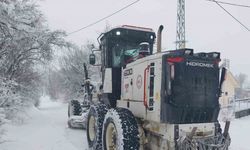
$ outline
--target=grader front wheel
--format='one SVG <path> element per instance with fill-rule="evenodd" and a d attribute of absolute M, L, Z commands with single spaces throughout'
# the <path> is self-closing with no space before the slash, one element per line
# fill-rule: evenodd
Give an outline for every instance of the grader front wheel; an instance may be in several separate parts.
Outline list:
<path fill-rule="evenodd" d="M 89 148 L 95 150 L 101 150 L 102 148 L 102 128 L 105 115 L 107 111 L 107 106 L 104 104 L 99 104 L 95 105 L 92 105 L 90 108 L 87 121 L 87 137 Z"/>
<path fill-rule="evenodd" d="M 80 102 L 77 100 L 71 100 L 68 105 L 68 117 L 75 116 L 73 115 L 78 116 L 82 115 L 81 114 L 82 109 L 81 106 Z"/>

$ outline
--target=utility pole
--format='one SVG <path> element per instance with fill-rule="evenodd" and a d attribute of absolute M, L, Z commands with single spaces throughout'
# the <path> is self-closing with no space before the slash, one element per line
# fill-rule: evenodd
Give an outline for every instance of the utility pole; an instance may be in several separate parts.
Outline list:
<path fill-rule="evenodd" d="M 185 0 L 177 0 L 177 27 L 176 44 L 176 49 L 182 49 L 186 47 L 185 32 Z"/>

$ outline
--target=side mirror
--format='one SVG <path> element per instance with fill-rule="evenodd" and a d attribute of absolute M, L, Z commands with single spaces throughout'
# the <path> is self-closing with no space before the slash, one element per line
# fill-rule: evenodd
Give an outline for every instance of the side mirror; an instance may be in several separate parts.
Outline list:
<path fill-rule="evenodd" d="M 94 55 L 93 53 L 89 55 L 89 62 L 91 65 L 95 65 L 96 60 L 95 57 L 96 57 L 95 54 Z"/>

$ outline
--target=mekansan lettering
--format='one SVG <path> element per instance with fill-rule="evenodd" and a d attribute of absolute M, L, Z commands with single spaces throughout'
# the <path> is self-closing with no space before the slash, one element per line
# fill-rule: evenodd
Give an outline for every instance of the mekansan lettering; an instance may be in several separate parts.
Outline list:
<path fill-rule="evenodd" d="M 133 74 L 133 69 L 131 68 L 132 69 L 128 69 L 124 71 L 124 76 L 128 76 Z"/>
<path fill-rule="evenodd" d="M 213 64 L 198 62 L 186 62 L 186 65 L 189 66 L 197 67 L 201 67 L 214 68 L 214 65 Z"/>

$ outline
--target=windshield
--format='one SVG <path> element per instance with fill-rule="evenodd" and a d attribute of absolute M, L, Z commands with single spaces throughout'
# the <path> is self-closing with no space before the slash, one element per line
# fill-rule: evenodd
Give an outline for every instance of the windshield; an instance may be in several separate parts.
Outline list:
<path fill-rule="evenodd" d="M 126 64 L 133 61 L 134 60 L 138 57 L 139 53 L 139 51 L 140 43 L 124 42 L 119 42 L 121 43 L 116 43 L 112 48 L 112 66 L 115 67 L 121 67 L 122 64 Z"/>

